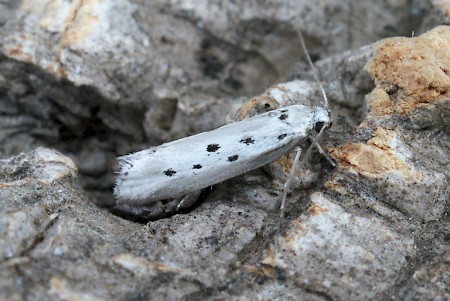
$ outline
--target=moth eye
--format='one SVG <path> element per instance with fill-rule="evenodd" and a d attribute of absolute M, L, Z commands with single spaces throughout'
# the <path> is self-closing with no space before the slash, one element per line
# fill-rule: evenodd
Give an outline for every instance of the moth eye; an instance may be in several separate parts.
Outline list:
<path fill-rule="evenodd" d="M 314 130 L 318 133 L 319 133 L 325 124 L 324 122 L 317 122 L 314 126 Z"/>

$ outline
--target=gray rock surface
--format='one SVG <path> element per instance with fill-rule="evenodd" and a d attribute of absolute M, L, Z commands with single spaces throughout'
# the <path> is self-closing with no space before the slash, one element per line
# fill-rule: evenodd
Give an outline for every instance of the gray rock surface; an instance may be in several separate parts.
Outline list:
<path fill-rule="evenodd" d="M 449 24 L 450 6 L 444 1 L 287 1 L 144 1 L 23 1 L 0 1 L 0 155 L 0 282 L 0 299 L 5 300 L 435 300 L 450 300 L 449 191 L 449 152 L 450 28 L 440 24 Z M 298 173 L 295 189 L 289 194 L 287 210 L 281 218 L 278 208 L 280 188 L 290 167 L 289 154 L 263 168 L 217 185 L 191 210 L 144 224 L 124 219 L 110 212 L 115 156 L 216 127 L 260 112 L 266 102 L 277 104 L 275 84 L 301 78 L 305 93 L 290 98 L 293 103 L 322 101 L 307 64 L 297 62 L 303 59 L 298 37 L 298 29 L 302 29 L 329 98 L 334 123 L 321 143 L 338 165 L 334 169 L 315 153 Z M 382 40 L 387 36 L 408 36 Z"/>
<path fill-rule="evenodd" d="M 436 7 L 419 1 L 387 1 L 375 6 L 369 1 L 337 1 L 329 0 L 316 4 L 305 1 L 277 1 L 273 2 L 247 1 L 222 2 L 186 1 L 67 1 L 28 0 L 20 2 L 9 0 L 0 3 L 0 140 L 0 153 L 12 155 L 44 145 L 58 149 L 73 158 L 79 166 L 82 184 L 96 204 L 109 206 L 113 203 L 110 192 L 113 181 L 112 173 L 116 154 L 123 154 L 223 125 L 232 104 L 239 103 L 240 98 L 257 95 L 273 84 L 286 81 L 292 65 L 304 58 L 300 45 L 297 30 L 303 30 L 310 51 L 315 59 L 322 58 L 371 43 L 386 36 L 409 35 L 417 26 L 427 10 Z M 86 152 L 102 158 L 92 166 L 81 163 L 86 161 Z M 438 24 L 441 20 L 431 19 L 424 31 Z"/>

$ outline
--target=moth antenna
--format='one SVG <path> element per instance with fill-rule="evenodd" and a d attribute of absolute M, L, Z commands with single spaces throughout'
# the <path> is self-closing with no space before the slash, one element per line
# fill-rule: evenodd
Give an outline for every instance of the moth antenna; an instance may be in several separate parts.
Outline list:
<path fill-rule="evenodd" d="M 297 152 L 292 164 L 290 173 L 287 180 L 284 185 L 282 193 L 281 206 L 280 205 L 281 216 L 283 216 L 288 192 L 293 178 L 296 170 L 302 167 L 309 156 L 312 148 L 316 147 L 323 156 L 330 162 L 333 167 L 335 164 L 331 158 L 326 154 L 318 143 L 318 141 L 325 129 L 323 126 L 317 135 L 318 136 L 311 138 L 311 143 L 303 155 L 303 157 L 300 161 L 300 157 L 302 153 L 300 148 L 297 148 Z M 305 54 L 313 74 L 314 78 L 316 82 L 319 87 L 323 97 L 324 102 L 324 106 L 328 109 L 328 99 L 326 95 L 325 91 L 322 85 L 319 80 L 318 73 L 312 61 L 306 46 L 301 30 L 298 30 L 298 32 L 302 48 Z"/>
<path fill-rule="evenodd" d="M 314 78 L 320 89 L 324 100 L 325 107 L 328 108 L 328 99 L 326 95 L 325 91 L 319 80 L 317 69 L 315 67 L 312 61 L 306 46 L 301 30 L 298 30 L 300 41 L 302 48 L 305 54 L 313 74 Z"/>

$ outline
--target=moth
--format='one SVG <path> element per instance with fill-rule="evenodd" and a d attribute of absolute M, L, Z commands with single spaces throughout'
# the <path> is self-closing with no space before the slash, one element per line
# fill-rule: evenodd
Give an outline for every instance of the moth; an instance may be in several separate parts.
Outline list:
<path fill-rule="evenodd" d="M 293 149 L 303 141 L 309 139 L 321 151 L 316 139 L 332 124 L 325 92 L 319 83 L 325 102 L 318 106 L 292 105 L 284 107 L 206 132 L 177 140 L 118 158 L 120 168 L 114 190 L 118 205 L 130 212 L 142 214 L 141 209 L 168 200 L 164 205 L 176 210 L 190 205 L 196 198 L 200 190 L 267 164 Z M 297 156 L 291 169 L 291 173 L 284 188 L 281 207 L 283 208 L 290 182 L 302 150 L 297 148 Z M 313 73 L 317 80 L 317 75 Z"/>

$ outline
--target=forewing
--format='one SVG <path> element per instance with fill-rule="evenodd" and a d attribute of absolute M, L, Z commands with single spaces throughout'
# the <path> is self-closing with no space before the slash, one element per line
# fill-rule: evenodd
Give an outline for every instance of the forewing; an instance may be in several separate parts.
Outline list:
<path fill-rule="evenodd" d="M 156 147 L 119 158 L 121 168 L 115 189 L 115 193 L 119 200 L 141 204 L 180 196 L 188 192 L 209 186 L 266 164 L 289 150 L 305 137 L 307 123 L 303 122 L 300 128 L 288 120 L 290 110 L 285 108 L 260 115 L 247 120 L 222 127 L 212 131 L 203 133 L 178 140 Z"/>

